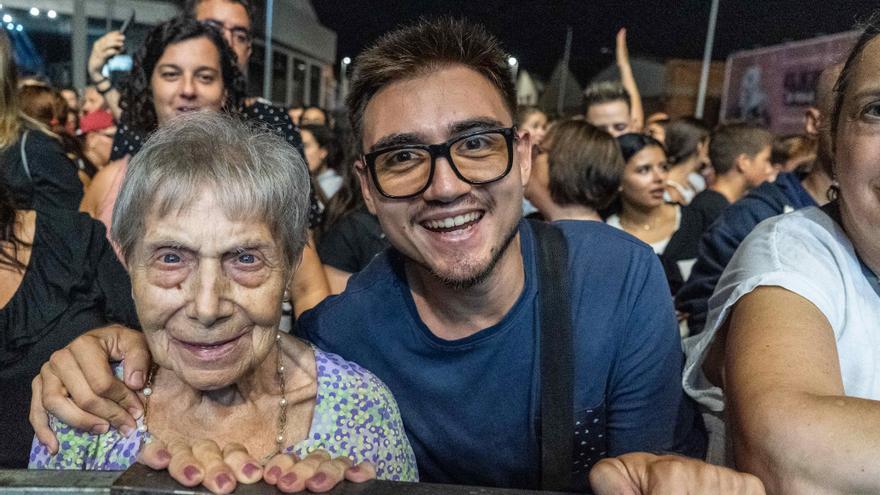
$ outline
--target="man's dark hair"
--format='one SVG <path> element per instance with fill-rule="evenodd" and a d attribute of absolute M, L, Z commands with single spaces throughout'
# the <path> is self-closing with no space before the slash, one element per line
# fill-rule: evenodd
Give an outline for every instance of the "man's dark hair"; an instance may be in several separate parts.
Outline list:
<path fill-rule="evenodd" d="M 358 148 L 362 147 L 363 125 L 363 114 L 370 99 L 382 88 L 397 81 L 417 77 L 444 67 L 460 64 L 481 74 L 497 88 L 512 117 L 516 108 L 516 92 L 506 54 L 497 39 L 488 33 L 484 26 L 446 17 L 431 19 L 422 19 L 415 23 L 398 29 L 382 36 L 377 42 L 359 55 L 354 63 L 350 92 L 347 98 L 349 113 Z"/>
<path fill-rule="evenodd" d="M 255 15 L 254 2 L 251 0 L 222 0 L 228 2 L 243 5 L 252 24 L 255 22 Z M 185 15 L 192 18 L 195 18 L 195 10 L 199 4 L 207 0 L 186 0 L 185 2 L 184 11 Z"/>
<path fill-rule="evenodd" d="M 669 162 L 672 166 L 679 164 L 693 156 L 698 152 L 698 146 L 709 138 L 709 128 L 702 120 L 692 117 L 686 117 L 672 120 L 665 128 L 665 145 L 667 152 Z"/>
<path fill-rule="evenodd" d="M 548 149 L 549 190 L 553 201 L 560 205 L 580 204 L 598 210 L 606 208 L 616 194 L 625 163 L 618 144 L 611 135 L 582 120 L 569 120 L 553 126 L 541 144 Z"/>
<path fill-rule="evenodd" d="M 735 166 L 737 157 L 744 154 L 750 158 L 754 157 L 765 148 L 773 145 L 773 135 L 767 130 L 752 124 L 742 123 L 734 123 L 720 126 L 713 132 L 710 142 L 709 154 L 712 166 L 719 176 L 727 173 Z"/>
<path fill-rule="evenodd" d="M 591 84 L 587 87 L 584 92 L 586 108 L 587 112 L 592 105 L 617 101 L 624 101 L 629 109 L 631 106 L 631 98 L 628 92 L 620 82 L 614 81 L 602 81 Z"/>
<path fill-rule="evenodd" d="M 177 17 L 156 26 L 148 34 L 142 46 L 134 56 L 128 83 L 123 86 L 120 99 L 120 107 L 124 110 L 122 123 L 142 132 L 149 133 L 155 131 L 158 125 L 150 79 L 157 63 L 169 45 L 196 38 L 206 38 L 212 42 L 218 50 L 221 72 L 226 95 L 223 107 L 225 111 L 233 113 L 240 111 L 241 103 L 244 97 L 245 83 L 244 77 L 238 68 L 236 56 L 217 29 L 187 17 Z"/>

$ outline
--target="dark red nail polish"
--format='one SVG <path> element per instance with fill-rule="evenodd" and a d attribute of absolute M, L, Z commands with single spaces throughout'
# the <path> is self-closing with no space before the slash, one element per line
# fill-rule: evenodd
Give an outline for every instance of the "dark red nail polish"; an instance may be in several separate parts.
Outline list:
<path fill-rule="evenodd" d="M 273 466 L 267 473 L 265 477 L 274 479 L 277 484 L 278 479 L 281 475 L 281 470 L 278 466 Z"/>
<path fill-rule="evenodd" d="M 184 470 L 184 476 L 185 476 L 187 480 L 192 481 L 199 475 L 199 471 L 196 467 L 189 465 L 191 466 L 187 466 Z"/>
<path fill-rule="evenodd" d="M 248 463 L 243 467 L 243 471 L 245 475 L 245 476 L 250 477 L 259 470 L 259 467 L 252 463 Z"/>
<path fill-rule="evenodd" d="M 224 473 L 216 477 L 216 481 L 218 488 L 222 489 L 233 482 L 231 478 L 228 474 Z"/>
<path fill-rule="evenodd" d="M 348 469 L 349 472 L 352 473 L 358 473 L 361 471 L 361 467 L 358 465 L 356 465 L 349 468 Z"/>
<path fill-rule="evenodd" d="M 309 482 L 314 485 L 319 485 L 323 484 L 326 480 L 327 479 L 327 475 L 323 472 L 319 472 L 310 478 Z"/>
<path fill-rule="evenodd" d="M 297 482 L 298 477 L 295 473 L 292 472 L 285 475 L 279 480 L 279 484 L 284 484 L 282 485 L 290 486 Z"/>
<path fill-rule="evenodd" d="M 165 449 L 160 449 L 157 453 L 158 458 L 162 461 L 167 461 L 171 459 L 171 455 L 170 452 Z"/>

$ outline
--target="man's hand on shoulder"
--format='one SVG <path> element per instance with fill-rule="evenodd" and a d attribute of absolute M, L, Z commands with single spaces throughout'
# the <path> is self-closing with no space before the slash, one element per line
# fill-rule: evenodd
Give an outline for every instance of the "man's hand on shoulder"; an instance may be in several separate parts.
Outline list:
<path fill-rule="evenodd" d="M 87 332 L 53 354 L 32 383 L 32 394 L 29 418 L 38 439 L 54 454 L 58 447 L 54 433 L 49 426 L 49 414 L 53 415 L 72 427 L 94 433 L 104 433 L 111 426 L 127 433 L 136 427 L 135 418 L 142 414 L 143 407 L 135 391 L 142 388 L 150 365 L 151 357 L 142 333 L 116 324 Z M 110 365 L 110 361 L 123 361 L 125 383 L 115 378 Z"/>
<path fill-rule="evenodd" d="M 638 452 L 627 454 L 617 457 L 604 459 L 595 465 L 588 478 L 595 495 L 654 495 L 711 494 L 764 495 L 765 491 L 762 483 L 757 477 L 720 466 L 709 464 L 700 460 L 674 455 L 659 455 Z"/>

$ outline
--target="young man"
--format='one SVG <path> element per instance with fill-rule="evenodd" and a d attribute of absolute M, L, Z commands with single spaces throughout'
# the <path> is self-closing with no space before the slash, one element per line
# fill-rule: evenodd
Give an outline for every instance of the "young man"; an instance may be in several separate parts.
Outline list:
<path fill-rule="evenodd" d="M 359 362 L 382 378 L 396 396 L 424 481 L 516 487 L 538 487 L 540 460 L 538 434 L 540 394 L 540 308 L 536 232 L 521 217 L 520 206 L 531 165 L 530 136 L 518 136 L 513 125 L 515 94 L 503 50 L 482 28 L 455 20 L 424 21 L 389 34 L 357 59 L 349 101 L 353 129 L 364 154 L 356 165 L 367 205 L 378 218 L 392 247 L 351 279 L 344 294 L 330 298 L 299 320 L 299 332 L 323 348 Z M 576 447 L 569 466 L 573 487 L 585 488 L 589 469 L 600 458 L 640 450 L 668 450 L 692 440 L 689 405 L 682 402 L 680 344 L 663 272 L 650 248 L 599 222 L 571 222 L 558 225 L 568 246 L 569 305 L 572 317 L 574 366 L 574 420 L 569 437 Z M 126 381 L 137 387 L 149 360 L 136 333 L 104 328 L 59 351 L 36 381 L 32 420 L 42 440 L 52 442 L 39 398 L 66 420 L 90 428 L 110 417 L 115 424 L 132 424 L 125 409 L 140 411 L 131 390 L 107 377 L 104 362 L 111 355 L 126 354 Z M 684 458 L 633 454 L 602 463 L 591 480 L 600 493 L 616 493 L 624 487 L 641 494 L 674 472 L 685 476 L 683 485 L 714 494 L 724 486 L 760 491 L 753 478 Z M 85 398 L 95 416 L 76 409 L 63 396 L 58 376 L 74 397 Z M 98 398 L 88 384 L 95 383 L 112 400 Z"/>
<path fill-rule="evenodd" d="M 632 115 L 630 94 L 620 82 L 603 81 L 591 85 L 585 90 L 586 110 L 585 115 L 586 121 L 616 137 L 628 133 L 640 131 L 636 127 L 634 118 Z"/>
<path fill-rule="evenodd" d="M 720 127 L 712 133 L 709 148 L 709 158 L 716 175 L 716 181 L 707 189 L 697 194 L 689 205 L 689 209 L 699 218 L 698 228 L 693 229 L 692 235 L 694 244 L 698 243 L 703 234 L 727 206 L 737 201 L 750 190 L 759 186 L 773 176 L 774 170 L 770 158 L 773 141 L 772 134 L 761 128 L 746 124 L 728 124 Z"/>

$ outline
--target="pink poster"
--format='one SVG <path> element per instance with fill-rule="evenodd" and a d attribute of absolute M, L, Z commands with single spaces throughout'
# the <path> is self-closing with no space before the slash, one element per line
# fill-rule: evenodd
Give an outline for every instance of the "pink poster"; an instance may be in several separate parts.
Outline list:
<path fill-rule="evenodd" d="M 746 121 L 765 126 L 775 133 L 782 135 L 803 132 L 805 110 L 814 103 L 816 83 L 821 72 L 827 66 L 844 61 L 859 35 L 857 30 L 800 41 L 788 43 L 752 50 L 736 52 L 728 57 L 721 110 L 721 122 Z"/>

